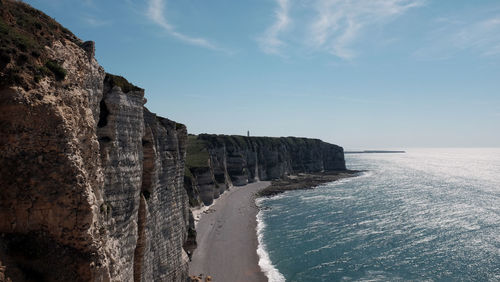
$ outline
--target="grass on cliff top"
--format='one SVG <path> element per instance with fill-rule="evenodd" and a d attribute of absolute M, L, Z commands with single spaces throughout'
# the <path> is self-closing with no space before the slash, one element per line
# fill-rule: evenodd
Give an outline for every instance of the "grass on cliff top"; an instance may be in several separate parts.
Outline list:
<path fill-rule="evenodd" d="M 226 135 L 206 134 L 201 134 L 200 133 L 199 138 L 207 142 L 213 147 L 220 147 L 224 145 L 226 146 L 241 147 L 239 148 L 246 147 L 249 143 L 249 137 L 237 135 Z"/>
<path fill-rule="evenodd" d="M 177 123 L 175 124 L 176 130 L 185 130 L 187 129 L 185 125 L 181 123 Z"/>
<path fill-rule="evenodd" d="M 238 135 L 227 135 L 205 134 L 200 134 L 197 138 L 206 142 L 208 146 L 215 148 L 225 146 L 229 150 L 233 150 L 233 148 L 252 148 L 256 145 L 259 146 L 274 147 L 274 148 L 282 146 L 292 147 L 297 146 L 311 146 L 316 145 L 323 142 L 318 139 L 314 139 L 299 137 L 272 137 L 252 136 L 250 137 Z"/>
<path fill-rule="evenodd" d="M 320 142 L 318 139 L 314 139 L 299 137 L 282 137 L 281 139 L 286 143 L 291 145 L 300 146 L 308 145 Z"/>
<path fill-rule="evenodd" d="M 204 140 L 213 147 L 219 147 L 224 145 L 227 147 L 243 148 L 252 146 L 252 144 L 257 144 L 271 146 L 276 147 L 284 144 L 295 145 L 302 145 L 316 139 L 311 139 L 296 137 L 271 137 L 253 136 L 249 137 L 240 135 L 227 135 L 205 134 L 200 134 L 198 138 Z"/>
<path fill-rule="evenodd" d="M 121 76 L 109 74 L 110 73 L 106 73 L 105 79 L 104 82 L 110 84 L 111 87 L 116 86 L 120 87 L 123 92 L 127 93 L 131 91 L 137 91 L 144 90 L 128 82 L 128 80 Z"/>
<path fill-rule="evenodd" d="M 227 137 L 230 137 L 228 138 L 229 142 L 230 142 L 235 145 L 239 147 L 243 147 L 247 146 L 247 139 L 249 139 L 250 138 L 238 135 L 232 135 Z"/>
<path fill-rule="evenodd" d="M 186 159 L 186 166 L 189 168 L 194 168 L 207 167 L 208 165 L 209 155 L 207 145 L 205 141 L 198 139 L 198 136 L 190 135 L 188 138 L 187 150 Z"/>
<path fill-rule="evenodd" d="M 51 46 L 53 42 L 57 40 L 62 41 L 69 40 L 80 46 L 81 41 L 73 34 L 50 17 L 26 4 L 20 1 L 6 0 L 0 0 L 0 86 L 20 86 L 27 89 L 42 78 L 46 76 L 52 76 L 57 80 L 64 80 L 66 73 L 60 63 L 49 59 L 44 46 Z"/>

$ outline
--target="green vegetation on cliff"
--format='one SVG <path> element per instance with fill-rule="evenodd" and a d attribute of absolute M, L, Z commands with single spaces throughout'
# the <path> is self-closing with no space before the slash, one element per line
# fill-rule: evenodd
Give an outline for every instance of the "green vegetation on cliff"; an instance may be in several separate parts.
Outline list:
<path fill-rule="evenodd" d="M 221 147 L 225 145 L 226 144 L 230 144 L 237 147 L 238 146 L 246 146 L 247 143 L 244 136 L 230 135 L 225 135 L 205 134 L 200 134 L 198 138 L 199 139 L 204 141 L 206 145 L 210 145 L 212 147 Z"/>
<path fill-rule="evenodd" d="M 67 72 L 62 66 L 55 61 L 49 61 L 44 65 L 56 76 L 54 77 L 58 80 L 64 80 L 65 76 L 66 76 Z"/>
<path fill-rule="evenodd" d="M 80 46 L 81 41 L 73 34 L 50 17 L 26 4 L 20 1 L 2 0 L 0 2 L 0 86 L 11 86 L 15 85 L 27 88 L 34 83 L 36 83 L 42 78 L 46 76 L 52 76 L 57 80 L 64 80 L 66 72 L 62 67 L 60 62 L 53 61 L 49 58 L 44 46 L 51 46 L 54 41 L 60 41 L 69 40 Z"/>
<path fill-rule="evenodd" d="M 188 138 L 187 152 L 186 161 L 186 166 L 189 168 L 201 168 L 208 167 L 209 154 L 205 140 L 199 140 L 198 136 L 190 135 Z"/>
<path fill-rule="evenodd" d="M 318 139 L 314 139 L 298 137 L 251 137 L 236 135 L 227 135 L 205 134 L 200 134 L 198 139 L 204 140 L 212 147 L 230 146 L 237 147 L 245 147 L 250 146 L 254 143 L 264 145 L 275 147 L 283 145 L 288 146 L 300 146 L 318 144 L 322 143 L 322 141 Z"/>
<path fill-rule="evenodd" d="M 143 89 L 136 86 L 129 82 L 128 81 L 128 80 L 121 76 L 109 74 L 110 73 L 106 73 L 105 79 L 104 82 L 109 84 L 111 87 L 116 86 L 120 87 L 123 92 L 127 93 L 131 91 L 138 91 L 143 90 Z"/>

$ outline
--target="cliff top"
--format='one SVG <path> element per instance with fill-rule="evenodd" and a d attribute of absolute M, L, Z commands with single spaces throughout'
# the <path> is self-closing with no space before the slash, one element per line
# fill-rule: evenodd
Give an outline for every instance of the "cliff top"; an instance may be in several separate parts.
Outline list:
<path fill-rule="evenodd" d="M 44 47 L 49 46 L 55 41 L 59 41 L 64 42 L 68 40 L 80 46 L 83 42 L 76 37 L 73 33 L 42 12 L 33 8 L 29 5 L 20 1 L 8 0 L 0 0 L 0 87 L 5 86 L 21 86 L 27 88 L 37 82 L 43 77 L 47 76 L 51 76 L 58 80 L 63 80 L 66 74 L 66 72 L 59 63 L 50 59 Z"/>
<path fill-rule="evenodd" d="M 319 139 L 315 139 L 300 137 L 263 137 L 261 136 L 251 137 L 236 135 L 198 134 L 200 135 L 188 135 L 188 142 L 186 164 L 187 168 L 204 168 L 208 167 L 209 151 L 210 148 L 218 148 L 226 146 L 234 147 L 235 148 L 254 147 L 254 145 L 264 145 L 276 148 L 282 146 L 292 147 L 295 146 L 320 146 L 323 144 L 330 146 L 340 147 L 336 145 L 323 142 Z"/>
<path fill-rule="evenodd" d="M 186 163 L 187 168 L 195 168 L 208 167 L 209 151 L 208 153 L 207 144 L 204 140 L 201 140 L 197 137 L 199 136 L 191 135 L 188 138 L 187 146 Z"/>
<path fill-rule="evenodd" d="M 254 136 L 249 137 L 245 136 L 237 135 L 228 135 L 206 134 L 200 134 L 197 139 L 204 140 L 214 146 L 220 146 L 224 144 L 230 144 L 234 146 L 241 146 L 254 142 L 261 144 L 268 144 L 278 146 L 282 144 L 297 145 L 318 144 L 316 143 L 324 142 L 319 139 L 308 138 L 302 137 L 276 137 Z"/>
<path fill-rule="evenodd" d="M 141 91 L 145 90 L 141 88 L 136 86 L 131 83 L 126 79 L 124 77 L 107 73 L 106 74 L 104 82 L 109 84 L 111 87 L 116 86 L 120 87 L 123 92 L 127 93 L 131 91 Z"/>
<path fill-rule="evenodd" d="M 49 16 L 25 3 L 13 0 L 0 0 L 0 87 L 20 86 L 26 89 L 32 88 L 44 77 L 50 76 L 57 81 L 61 81 L 65 79 L 67 73 L 60 62 L 49 57 L 45 46 L 50 46 L 57 40 L 64 44 L 68 41 L 72 42 L 84 50 L 92 57 L 94 56 L 94 42 L 84 42 Z M 124 93 L 143 90 L 129 82 L 121 76 L 106 74 L 105 80 L 111 87 L 119 86 Z"/>

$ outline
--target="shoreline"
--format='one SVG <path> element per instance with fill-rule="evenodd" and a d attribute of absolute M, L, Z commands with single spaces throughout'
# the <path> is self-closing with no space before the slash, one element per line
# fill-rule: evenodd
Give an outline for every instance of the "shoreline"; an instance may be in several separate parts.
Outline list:
<path fill-rule="evenodd" d="M 300 173 L 296 175 L 291 175 L 284 178 L 272 181 L 270 186 L 267 187 L 258 192 L 258 197 L 268 197 L 277 195 L 286 191 L 298 190 L 302 190 L 313 189 L 320 185 L 327 183 L 333 182 L 341 179 L 355 177 L 360 175 L 364 171 L 352 170 L 343 170 L 339 171 L 335 171 L 316 173 Z"/>
<path fill-rule="evenodd" d="M 345 178 L 358 176 L 361 171 L 346 170 L 311 174 L 300 174 L 273 181 L 263 181 L 251 183 L 244 186 L 233 187 L 225 192 L 210 206 L 195 210 L 196 214 L 197 248 L 193 251 L 192 260 L 189 264 L 189 274 L 192 278 L 197 277 L 202 281 L 209 275 L 213 281 L 221 282 L 230 281 L 269 281 L 269 277 L 273 280 L 284 280 L 281 273 L 275 268 L 268 256 L 261 232 L 265 227 L 264 222 L 258 218 L 261 212 L 256 202 L 258 198 L 271 197 L 286 191 L 295 190 L 313 189 L 319 185 L 336 181 Z"/>
<path fill-rule="evenodd" d="M 261 270 L 267 277 L 268 281 L 273 282 L 281 282 L 285 281 L 285 277 L 283 275 L 276 267 L 273 263 L 269 256 L 269 253 L 267 249 L 267 246 L 264 241 L 264 235 L 263 233 L 266 227 L 263 217 L 263 209 L 260 209 L 260 201 L 264 199 L 264 197 L 259 197 L 255 199 L 258 210 L 256 219 L 257 223 L 256 233 L 258 241 L 257 253 L 259 257 L 259 266 Z"/>
<path fill-rule="evenodd" d="M 257 192 L 270 185 L 270 181 L 262 181 L 248 184 L 244 186 L 234 187 L 224 193 L 224 197 L 212 204 L 206 211 L 201 213 L 201 217 L 196 225 L 198 247 L 193 251 L 192 260 L 189 264 L 189 276 L 198 276 L 202 274 L 202 280 L 211 275 L 212 281 L 222 282 L 227 281 L 251 281 L 264 282 L 268 280 L 259 266 L 259 257 L 256 251 L 258 247 L 256 218 L 258 211 L 255 201 Z"/>

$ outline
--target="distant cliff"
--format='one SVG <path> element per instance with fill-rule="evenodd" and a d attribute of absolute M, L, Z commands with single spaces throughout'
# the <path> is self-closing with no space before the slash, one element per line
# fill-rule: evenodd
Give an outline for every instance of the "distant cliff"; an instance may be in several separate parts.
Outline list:
<path fill-rule="evenodd" d="M 185 186 L 190 198 L 190 206 L 198 206 L 202 203 L 208 206 L 229 187 L 233 185 L 239 186 L 259 180 L 269 180 L 276 179 L 288 174 L 341 170 L 346 170 L 344 158 L 343 148 L 317 139 L 290 137 L 275 138 L 271 137 L 252 137 L 202 134 L 197 136 L 193 135 L 188 136 L 188 154 L 186 164 Z"/>
<path fill-rule="evenodd" d="M 122 77 L 106 74 L 95 59 L 93 42 L 83 42 L 48 16 L 21 2 L 0 0 L 0 262 L 2 275 L 17 281 L 185 281 L 187 277 L 187 256 L 182 247 L 188 239 L 189 219 L 188 197 L 183 186 L 187 133 L 184 125 L 156 116 L 144 108 L 144 90 L 134 86 Z"/>

